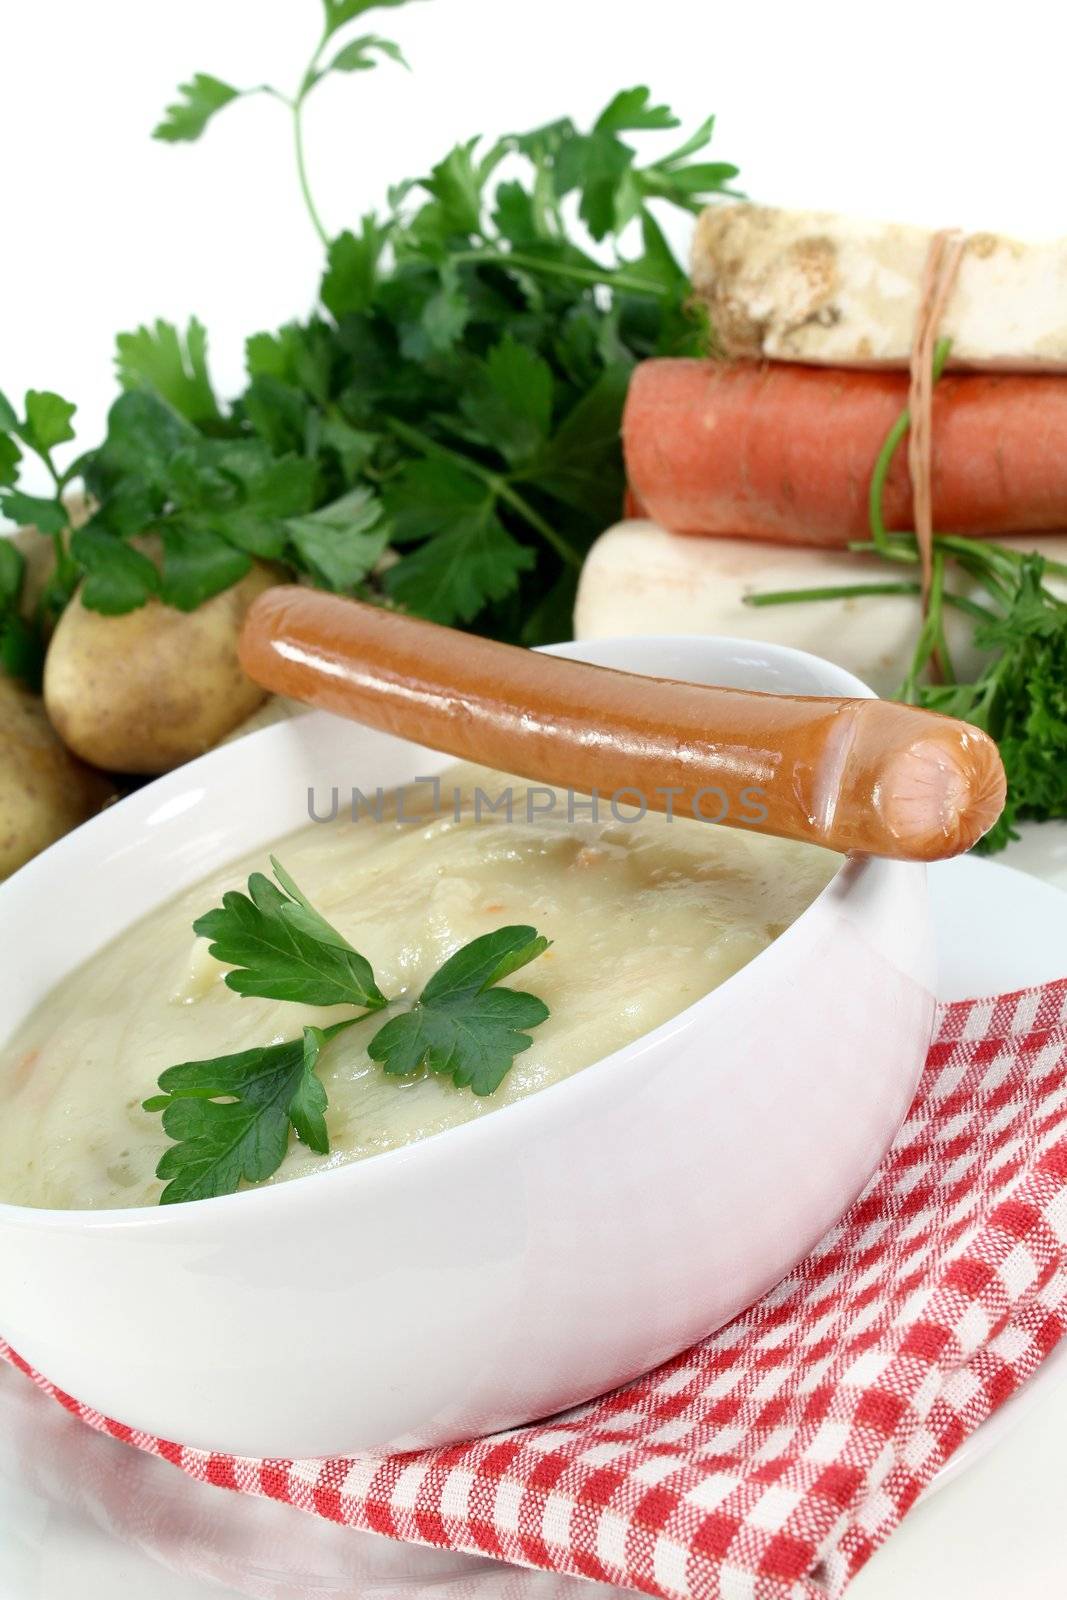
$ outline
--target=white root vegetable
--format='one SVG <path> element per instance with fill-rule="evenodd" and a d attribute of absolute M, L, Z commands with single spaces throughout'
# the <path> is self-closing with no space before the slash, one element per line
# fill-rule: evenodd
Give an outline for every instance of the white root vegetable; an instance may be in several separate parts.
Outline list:
<path fill-rule="evenodd" d="M 699 220 L 693 244 L 692 270 L 695 293 L 707 304 L 719 346 L 728 357 L 803 362 L 823 365 L 907 367 L 913 341 L 923 270 L 932 232 L 928 229 L 824 213 L 741 204 L 708 208 Z M 985 232 L 968 236 L 956 284 L 939 325 L 938 333 L 951 339 L 950 366 L 1017 371 L 1067 370 L 1067 240 L 1029 244 Z"/>
<path fill-rule="evenodd" d="M 589 551 L 581 574 L 575 610 L 576 638 L 666 634 L 714 634 L 786 644 L 820 655 L 851 671 L 882 696 L 892 696 L 907 673 L 920 620 L 919 600 L 912 596 L 875 596 L 764 607 L 746 606 L 744 597 L 753 593 L 893 580 L 899 574 L 879 558 L 838 551 L 781 546 L 748 540 L 672 535 L 650 521 L 634 520 L 610 528 Z M 948 644 L 961 676 L 979 671 L 984 658 L 972 645 L 973 623 L 960 613 L 946 611 Z M 1067 534 L 999 541 L 1019 550 L 1039 549 L 1053 559 L 1067 562 Z M 978 586 L 967 590 L 962 574 L 953 572 L 952 587 L 980 599 Z M 1067 580 L 1049 579 L 1050 586 L 1067 599 Z"/>

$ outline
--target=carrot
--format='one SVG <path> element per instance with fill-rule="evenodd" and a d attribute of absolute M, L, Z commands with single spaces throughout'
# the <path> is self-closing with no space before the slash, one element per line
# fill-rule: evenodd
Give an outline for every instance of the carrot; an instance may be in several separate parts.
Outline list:
<path fill-rule="evenodd" d="M 789 364 L 753 365 L 661 358 L 640 364 L 632 379 L 623 424 L 627 471 L 632 491 L 654 519 L 675 532 L 718 534 L 836 547 L 868 536 L 868 492 L 872 468 L 887 434 L 907 402 L 908 378 L 904 373 L 821 369 Z M 972 374 L 943 376 L 935 389 L 933 407 L 933 512 L 937 531 L 993 535 L 1067 528 L 1067 375 Z M 900 449 L 891 464 L 883 498 L 887 529 L 912 528 L 912 500 L 905 450 Z"/>
<path fill-rule="evenodd" d="M 627 520 L 635 520 L 647 518 L 647 513 L 630 485 L 627 484 L 624 492 L 623 507 L 623 517 Z"/>

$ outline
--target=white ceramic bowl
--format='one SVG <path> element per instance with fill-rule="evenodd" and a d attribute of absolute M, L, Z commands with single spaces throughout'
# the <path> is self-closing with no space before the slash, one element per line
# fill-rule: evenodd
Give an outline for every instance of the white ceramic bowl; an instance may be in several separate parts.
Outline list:
<path fill-rule="evenodd" d="M 556 1087 L 422 1143 L 312 1177 L 218 1199 L 163 1208 L 78 1212 L 0 1206 L 0 1330 L 22 1356 L 71 1394 L 130 1426 L 201 1447 L 286 1457 L 438 1444 L 522 1423 L 601 1393 L 668 1358 L 743 1309 L 802 1257 L 862 1189 L 900 1125 L 915 1088 L 932 1026 L 933 959 L 923 867 L 869 859 L 846 864 L 810 909 L 762 956 L 670 1022 Z M 395 785 L 446 764 L 447 759 L 323 714 L 309 714 L 213 752 L 134 794 L 46 851 L 0 888 L 6 971 L 0 1002 L 0 1038 L 7 1037 L 59 978 L 154 905 L 212 870 L 306 822 L 308 787 Z M 562 646 L 563 654 L 659 675 L 768 690 L 860 695 L 870 692 L 840 668 L 783 647 L 711 638 L 641 638 Z"/>

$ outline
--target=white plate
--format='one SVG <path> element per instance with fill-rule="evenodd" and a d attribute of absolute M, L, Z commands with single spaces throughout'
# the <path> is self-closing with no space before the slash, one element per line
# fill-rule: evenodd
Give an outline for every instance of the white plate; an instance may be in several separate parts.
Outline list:
<path fill-rule="evenodd" d="M 252 1499 L 191 1481 L 171 1466 L 85 1428 L 11 1371 L 0 1372 L 0 1600 L 109 1600 L 129 1594 L 152 1600 L 204 1600 L 221 1592 L 270 1600 L 376 1600 L 595 1600 L 621 1593 L 607 1587 L 504 1568 L 493 1562 L 410 1547 L 337 1527 L 280 1504 Z M 1067 968 L 1067 901 L 1059 890 L 1001 866 L 966 858 L 934 869 L 931 876 L 942 968 L 941 996 L 955 998 L 1018 987 L 1062 975 Z M 934 1516 L 965 1521 L 969 1480 L 914 1514 L 858 1582 L 856 1591 L 873 1600 L 906 1592 L 933 1600 L 933 1589 L 895 1586 L 908 1567 L 909 1549 L 922 1553 L 921 1570 L 928 1570 L 931 1558 L 924 1548 Z M 1048 1362 L 1031 1384 L 965 1445 L 937 1480 L 937 1488 L 955 1478 L 1025 1417 L 1027 1429 L 1046 1418 L 1050 1400 L 1063 1411 L 1067 1349 Z M 940 1580 L 936 1600 L 991 1593 L 1014 1572 L 1016 1600 L 1044 1600 L 1053 1590 L 1021 1583 L 1008 1525 L 1005 1529 L 1005 1569 L 984 1588 L 989 1562 L 967 1575 L 967 1538 L 953 1555 L 952 1585 Z M 1067 869 L 1067 829 L 1032 830 L 1015 850 L 1032 870 L 1056 878 Z M 1047 1462 L 1035 1488 L 1047 1483 Z M 895 1568 L 894 1588 L 883 1585 Z"/>

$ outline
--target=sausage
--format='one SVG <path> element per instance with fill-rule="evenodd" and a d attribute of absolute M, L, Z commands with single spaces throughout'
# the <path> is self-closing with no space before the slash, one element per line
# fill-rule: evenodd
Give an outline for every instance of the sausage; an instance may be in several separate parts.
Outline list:
<path fill-rule="evenodd" d="M 888 701 L 774 695 L 639 676 L 513 647 L 340 597 L 298 587 L 278 587 L 258 597 L 247 615 L 239 647 L 243 669 L 264 687 L 404 738 L 526 778 L 680 816 L 689 815 L 839 850 L 928 862 L 967 850 L 994 824 L 1004 804 L 1005 778 L 997 747 L 983 732 L 953 719 Z"/>

